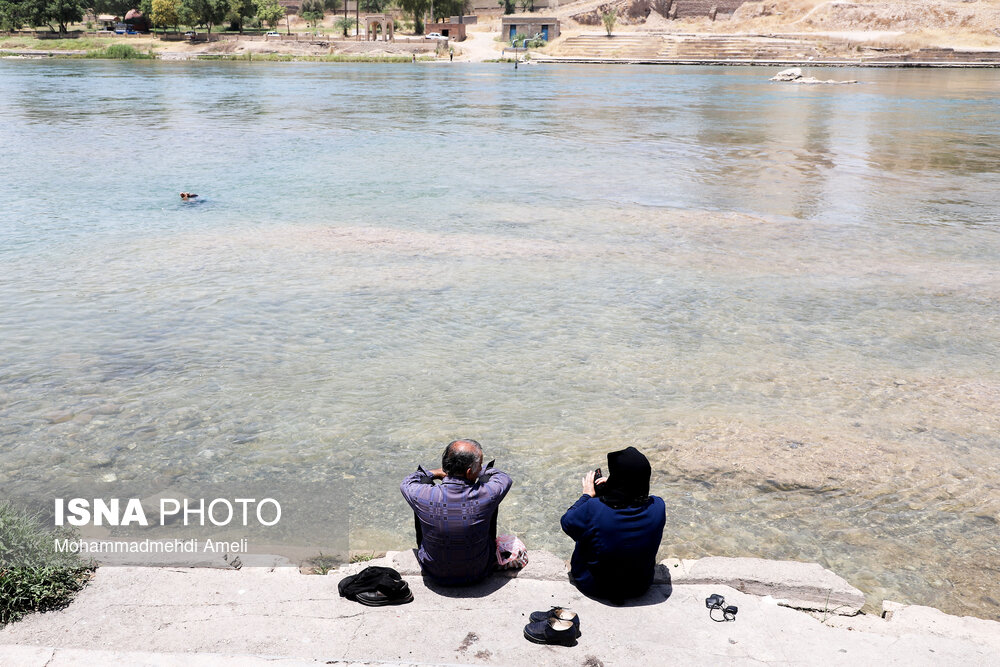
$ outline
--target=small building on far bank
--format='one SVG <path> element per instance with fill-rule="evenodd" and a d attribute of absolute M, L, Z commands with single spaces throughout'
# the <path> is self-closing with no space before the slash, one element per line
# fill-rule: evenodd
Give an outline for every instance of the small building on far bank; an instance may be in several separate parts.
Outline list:
<path fill-rule="evenodd" d="M 530 38 L 538 33 L 544 40 L 549 41 L 556 39 L 560 34 L 558 18 L 552 17 L 542 17 L 531 15 L 507 15 L 502 17 L 502 25 L 501 34 L 506 41 L 510 41 L 518 34 L 522 34 Z"/>
<path fill-rule="evenodd" d="M 98 30 L 110 31 L 114 30 L 115 25 L 118 21 L 118 17 L 110 14 L 100 14 L 95 17 L 96 22 L 99 24 Z"/>
<path fill-rule="evenodd" d="M 124 22 L 128 28 L 136 32 L 147 33 L 150 31 L 150 21 L 137 9 L 130 9 L 125 15 Z"/>
<path fill-rule="evenodd" d="M 435 23 L 427 23 L 425 27 L 425 34 L 436 32 L 452 41 L 464 41 L 466 38 L 466 24 L 453 22 L 439 22 Z"/>

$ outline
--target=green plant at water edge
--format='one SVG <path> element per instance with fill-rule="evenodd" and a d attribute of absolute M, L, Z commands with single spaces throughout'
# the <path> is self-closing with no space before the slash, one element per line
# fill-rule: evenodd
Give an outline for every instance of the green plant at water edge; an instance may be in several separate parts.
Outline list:
<path fill-rule="evenodd" d="M 262 53 L 258 54 L 200 54 L 195 57 L 199 60 L 241 61 L 266 62 L 323 62 L 334 63 L 339 62 L 362 63 L 407 63 L 412 61 L 412 56 L 353 54 L 298 55 L 274 53 Z M 425 56 L 418 56 L 417 61 L 433 60 L 433 57 Z"/>
<path fill-rule="evenodd" d="M 16 621 L 28 613 L 61 608 L 70 602 L 74 594 L 84 586 L 94 567 L 77 554 L 56 551 L 56 540 L 75 539 L 75 535 L 68 531 L 59 532 L 48 530 L 41 525 L 37 516 L 6 501 L 0 503 L 0 626 Z"/>
<path fill-rule="evenodd" d="M 142 53 L 130 45 L 122 44 L 113 44 L 100 51 L 89 51 L 87 55 L 93 58 L 118 59 L 128 60 L 131 59 L 151 59 L 155 57 L 152 53 Z"/>
<path fill-rule="evenodd" d="M 322 575 L 326 575 L 330 571 L 336 568 L 341 563 L 335 556 L 325 555 L 321 552 L 318 555 L 308 560 L 308 563 L 313 566 L 313 573 Z"/>
<path fill-rule="evenodd" d="M 372 560 L 376 558 L 375 552 L 364 554 L 355 554 L 350 557 L 350 563 L 367 562 Z"/>
<path fill-rule="evenodd" d="M 608 37 L 611 37 L 617 21 L 617 14 L 613 11 L 609 10 L 602 14 L 602 22 L 606 30 Z"/>

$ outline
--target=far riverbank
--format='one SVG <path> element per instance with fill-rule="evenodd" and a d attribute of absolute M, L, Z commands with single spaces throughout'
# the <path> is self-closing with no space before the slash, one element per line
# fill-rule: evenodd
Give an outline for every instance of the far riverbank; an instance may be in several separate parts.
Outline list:
<path fill-rule="evenodd" d="M 55 39 L 27 34 L 0 36 L 0 58 L 116 58 L 106 54 L 117 49 L 135 50 L 134 58 L 152 58 L 164 60 L 227 60 L 269 62 L 403 62 L 412 61 L 485 62 L 514 60 L 592 64 L 731 65 L 838 67 L 1000 67 L 1000 48 L 957 48 L 924 41 L 882 42 L 882 32 L 820 33 L 721 33 L 649 32 L 627 29 L 610 34 L 571 28 L 544 47 L 514 50 L 499 37 L 499 24 L 490 22 L 470 27 L 468 38 L 458 43 L 402 36 L 395 42 L 360 41 L 355 38 L 296 34 L 281 38 L 265 38 L 259 35 L 211 34 L 199 33 L 188 39 L 178 39 L 178 35 L 109 35 L 94 33 L 74 33 L 72 38 Z"/>

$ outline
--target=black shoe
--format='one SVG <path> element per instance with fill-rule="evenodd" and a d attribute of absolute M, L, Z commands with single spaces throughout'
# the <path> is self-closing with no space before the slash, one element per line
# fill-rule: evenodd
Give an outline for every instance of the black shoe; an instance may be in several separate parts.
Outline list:
<path fill-rule="evenodd" d="M 536 611 L 531 613 L 529 617 L 530 621 L 534 623 L 553 619 L 572 622 L 576 629 L 577 636 L 580 636 L 580 620 L 578 615 L 571 610 L 559 607 L 554 607 L 547 611 Z"/>
<path fill-rule="evenodd" d="M 544 644 L 556 644 L 568 646 L 576 645 L 578 633 L 576 627 L 572 622 L 555 619 L 546 620 L 527 624 L 524 629 L 524 637 L 533 643 Z"/>
<path fill-rule="evenodd" d="M 361 604 L 368 606 L 383 606 L 404 604 L 413 601 L 413 597 L 412 592 L 407 592 L 407 596 L 395 598 L 390 598 L 383 593 L 378 591 L 369 592 L 369 591 L 357 593 L 354 599 Z"/>

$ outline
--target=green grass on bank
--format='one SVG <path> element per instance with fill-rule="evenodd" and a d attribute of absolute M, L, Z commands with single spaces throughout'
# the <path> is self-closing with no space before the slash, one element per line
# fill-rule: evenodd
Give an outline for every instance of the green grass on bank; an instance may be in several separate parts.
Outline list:
<path fill-rule="evenodd" d="M 406 55 L 326 54 L 314 55 L 263 53 L 248 53 L 244 54 L 196 54 L 193 59 L 205 61 L 277 62 L 332 62 L 355 63 L 405 63 L 412 62 L 412 56 Z M 50 57 L 62 59 L 91 59 L 142 60 L 156 59 L 157 55 L 151 51 L 143 52 L 129 45 L 113 44 L 103 48 L 87 50 L 85 54 L 73 53 L 52 53 Z M 0 57 L 10 57 L 18 55 L 0 45 Z M 432 56 L 418 56 L 417 61 L 432 61 L 436 59 Z"/>
<path fill-rule="evenodd" d="M 25 49 L 50 51 L 69 50 L 82 50 L 87 51 L 105 48 L 117 44 L 121 41 L 111 37 L 105 38 L 88 37 L 73 39 L 39 39 L 34 37 L 19 35 L 20 36 L 0 37 L 0 49 Z M 142 40 L 147 43 L 141 45 L 146 46 L 151 40 Z"/>
<path fill-rule="evenodd" d="M 266 62 L 361 62 L 384 63 L 401 63 L 412 62 L 412 56 L 406 55 L 329 54 L 313 55 L 280 54 L 274 53 L 248 53 L 246 54 L 201 54 L 197 56 L 198 60 Z M 418 56 L 417 61 L 432 61 L 436 58 L 431 56 Z"/>
<path fill-rule="evenodd" d="M 60 608 L 69 603 L 75 593 L 83 588 L 94 567 L 76 554 L 56 552 L 55 539 L 76 537 L 69 533 L 57 533 L 43 527 L 36 516 L 3 500 L 0 504 L 0 627 L 18 620 L 28 613 Z"/>
<path fill-rule="evenodd" d="M 156 56 L 150 51 L 146 53 L 141 52 L 129 45 L 121 44 L 114 44 L 99 50 L 88 51 L 86 57 L 90 58 L 109 59 L 123 60 L 144 59 L 155 59 Z"/>

